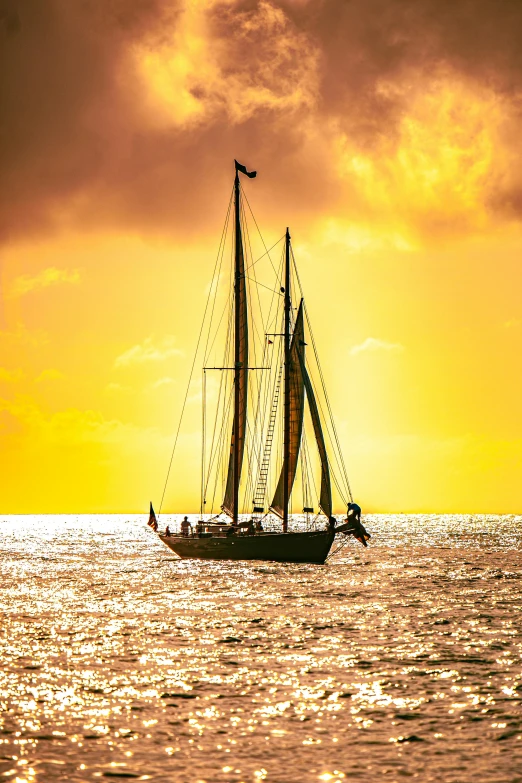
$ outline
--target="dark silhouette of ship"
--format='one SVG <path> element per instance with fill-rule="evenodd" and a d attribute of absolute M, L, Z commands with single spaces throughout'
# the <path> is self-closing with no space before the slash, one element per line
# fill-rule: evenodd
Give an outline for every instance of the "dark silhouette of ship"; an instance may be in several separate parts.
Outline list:
<path fill-rule="evenodd" d="M 332 475 L 341 497 L 347 505 L 352 498 L 350 487 L 302 294 L 296 308 L 292 301 L 292 270 L 300 286 L 288 228 L 285 233 L 280 272 L 273 290 L 280 313 L 279 330 L 272 333 L 264 332 L 262 362 L 250 346 L 252 339 L 249 317 L 253 261 L 249 265 L 245 256 L 245 217 L 239 173 L 256 176 L 236 161 L 234 187 L 228 214 L 233 216 L 233 267 L 228 339 L 223 366 L 203 368 L 221 371 L 229 377 L 228 400 L 217 410 L 210 451 L 207 456 L 205 398 L 203 402 L 202 493 L 201 518 L 193 528 L 185 517 L 180 533 L 160 535 L 161 540 L 180 557 L 219 560 L 257 560 L 323 564 L 327 558 L 337 533 L 354 532 L 351 523 L 337 526 L 332 507 Z M 311 459 L 305 436 L 304 416 L 307 404 L 320 472 L 320 487 L 316 494 L 319 510 L 311 524 Z M 299 463 L 301 470 L 304 519 L 299 530 L 289 530 L 290 503 Z M 205 517 L 210 471 L 221 472 L 223 501 L 218 514 Z M 253 407 L 250 377 L 254 371 L 266 372 L 265 381 L 256 381 L 257 407 L 249 422 L 248 405 Z M 310 375 L 305 354 L 306 340 L 311 338 L 318 369 L 318 380 Z M 250 492 L 253 498 L 250 513 L 240 515 L 240 487 L 243 478 L 243 494 Z M 157 531 L 158 525 L 151 503 L 150 525 Z M 221 448 L 224 456 L 219 464 L 219 444 L 225 447 L 228 440 L 231 449 Z M 325 439 L 324 413 L 330 416 Z M 280 337 L 278 352 L 269 350 Z M 279 449 L 274 448 L 277 430 L 279 434 Z M 323 405 L 317 394 L 318 389 L 323 392 Z M 305 335 L 305 320 L 309 330 Z"/>

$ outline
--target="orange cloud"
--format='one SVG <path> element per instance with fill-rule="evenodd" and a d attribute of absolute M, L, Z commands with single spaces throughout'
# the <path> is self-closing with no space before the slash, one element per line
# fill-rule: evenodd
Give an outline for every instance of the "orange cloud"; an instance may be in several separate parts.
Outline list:
<path fill-rule="evenodd" d="M 158 341 L 154 341 L 153 337 L 148 337 L 141 343 L 133 346 L 115 359 L 115 367 L 125 367 L 135 364 L 140 364 L 148 362 L 160 362 L 175 356 L 183 356 L 183 352 L 175 346 L 176 339 L 172 336 L 166 336 Z"/>
<path fill-rule="evenodd" d="M 395 352 L 395 353 L 404 351 L 404 346 L 398 343 L 393 343 L 370 337 L 368 337 L 361 343 L 352 347 L 350 350 L 350 354 L 355 356 L 365 352 Z"/>
<path fill-rule="evenodd" d="M 24 376 L 23 372 L 20 368 L 12 369 L 11 370 L 6 368 L 0 367 L 0 381 L 10 382 L 8 383 L 20 381 Z"/>
<path fill-rule="evenodd" d="M 310 37 L 294 26 L 282 8 L 265 0 L 261 0 L 253 9 L 241 9 L 233 3 L 213 2 L 186 2 L 169 41 L 158 45 L 157 41 L 147 42 L 133 50 L 158 120 L 180 126 L 188 126 L 220 120 L 223 115 L 234 124 L 245 122 L 259 112 L 272 111 L 291 113 L 296 109 L 312 108 L 316 100 L 319 54 Z M 228 34 L 233 29 L 233 38 Z"/>
<path fill-rule="evenodd" d="M 80 281 L 80 273 L 78 269 L 73 270 L 59 269 L 55 267 L 50 267 L 33 276 L 25 274 L 18 277 L 13 280 L 10 290 L 12 296 L 21 296 L 36 290 L 59 284 L 78 284 Z"/>
<path fill-rule="evenodd" d="M 276 217 L 282 209 L 340 220 L 378 219 L 381 225 L 399 218 L 406 226 L 401 235 L 465 232 L 493 220 L 511 220 L 522 212 L 519 154 L 520 121 L 516 89 L 522 70 L 519 53 L 522 30 L 522 9 L 514 4 L 482 0 L 472 4 L 441 4 L 439 0 L 361 0 L 349 4 L 336 0 L 316 4 L 259 0 L 249 3 L 231 0 L 136 3 L 131 10 L 119 0 L 102 7 L 51 0 L 48 14 L 9 0 L 8 46 L 5 51 L 7 82 L 4 96 L 3 193 L 0 204 L 0 235 L 6 240 L 45 232 L 94 228 L 183 235 L 199 230 L 217 215 L 215 193 L 226 187 L 232 159 L 246 156 L 267 183 L 266 209 Z"/>

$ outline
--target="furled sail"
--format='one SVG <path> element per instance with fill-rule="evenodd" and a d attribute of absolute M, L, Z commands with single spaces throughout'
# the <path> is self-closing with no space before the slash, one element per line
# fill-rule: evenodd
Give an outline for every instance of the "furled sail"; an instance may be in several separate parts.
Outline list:
<path fill-rule="evenodd" d="M 320 457 L 321 465 L 321 485 L 319 505 L 326 516 L 330 518 L 332 514 L 332 498 L 330 472 L 325 442 L 323 433 L 317 404 L 312 384 L 304 362 L 300 356 L 300 364 L 309 405 L 314 431 L 316 441 Z"/>
<path fill-rule="evenodd" d="M 244 453 L 247 411 L 248 356 L 248 321 L 247 298 L 243 244 L 239 219 L 236 226 L 236 286 L 235 305 L 237 309 L 238 341 L 239 345 L 236 380 L 239 386 L 239 403 L 232 430 L 229 464 L 225 495 L 222 508 L 229 516 L 234 517 L 234 448 L 236 435 L 235 426 L 237 421 L 237 436 L 239 440 L 239 448 L 238 471 L 240 477 Z"/>
<path fill-rule="evenodd" d="M 290 346 L 290 359 L 288 371 L 290 375 L 290 402 L 289 406 L 290 420 L 288 485 L 288 497 L 291 492 L 295 478 L 302 434 L 304 409 L 304 390 L 303 375 L 301 367 L 301 361 L 304 367 L 304 333 L 303 302 L 302 299 L 296 319 L 295 326 Z M 285 471 L 283 465 L 272 503 L 270 509 L 282 518 L 283 514 L 284 482 Z"/>

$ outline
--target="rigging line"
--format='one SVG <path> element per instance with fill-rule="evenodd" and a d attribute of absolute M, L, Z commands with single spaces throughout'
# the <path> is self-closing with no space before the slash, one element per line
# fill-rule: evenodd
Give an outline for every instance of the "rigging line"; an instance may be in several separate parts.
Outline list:
<path fill-rule="evenodd" d="M 252 409 L 255 411 L 253 433 L 257 433 L 259 438 L 259 449 L 257 446 L 254 434 L 252 434 L 252 446 L 253 452 L 252 457 L 249 461 L 250 476 L 253 483 L 253 476 L 254 466 L 253 461 L 259 451 L 260 454 L 262 440 L 259 435 L 260 405 L 264 379 L 262 374 L 258 376 L 254 376 L 254 384 L 250 386 L 250 393 Z M 257 303 L 259 308 L 260 317 L 263 329 L 261 338 L 254 315 L 253 307 L 250 308 L 250 318 L 252 325 L 252 332 L 257 335 L 258 341 L 262 347 L 262 360 L 259 364 L 264 368 L 267 348 L 267 343 L 265 337 L 265 326 L 259 291 L 256 284 Z M 252 252 L 249 229 L 246 219 L 246 213 L 244 213 L 245 231 L 245 235 L 251 257 Z M 254 363 L 257 363 L 257 354 L 256 341 L 253 339 Z M 257 384 L 257 401 L 254 395 L 254 390 Z M 248 288 L 251 296 L 251 286 L 249 282 Z M 253 297 L 250 300 L 253 305 Z M 254 276 L 257 274 L 254 269 Z"/>
<path fill-rule="evenodd" d="M 206 493 L 210 479 L 210 475 L 215 457 L 214 444 L 218 421 L 221 420 L 221 427 L 216 448 L 220 448 L 221 438 L 221 433 L 226 428 L 228 416 L 228 407 L 225 407 L 226 403 L 228 379 L 228 373 L 220 373 L 220 386 L 213 432 L 211 451 L 209 469 L 207 476 L 207 484 L 205 488 Z M 228 327 L 225 344 L 225 352 L 223 365 L 225 365 L 230 345 L 233 317 L 232 311 L 229 315 Z M 218 415 L 221 403 L 223 399 L 223 417 L 220 419 Z"/>
<path fill-rule="evenodd" d="M 329 553 L 325 561 L 326 562 L 327 561 L 340 551 L 345 548 L 349 540 L 349 536 L 345 536 L 345 540 L 340 542 L 340 543 L 334 550 Z"/>
<path fill-rule="evenodd" d="M 225 402 L 224 407 L 223 426 L 221 427 L 217 445 L 211 460 L 207 477 L 207 490 L 212 471 L 212 467 L 217 454 L 218 459 L 217 460 L 212 499 L 212 509 L 213 511 L 219 478 L 220 469 L 226 461 L 224 445 L 226 441 L 226 433 L 228 429 L 226 425 L 233 397 L 233 387 L 228 393 L 228 401 L 225 409 Z"/>
<path fill-rule="evenodd" d="M 258 258 L 245 268 L 245 272 L 249 270 L 249 269 L 253 267 L 276 247 L 281 241 L 285 239 L 285 234 L 283 234 L 269 249 Z"/>
<path fill-rule="evenodd" d="M 205 457 L 206 435 L 206 371 L 204 368 L 202 371 L 202 441 L 201 468 L 201 492 L 200 515 L 201 519 L 203 516 L 204 508 L 206 503 L 205 498 L 204 486 L 205 470 Z"/>
<path fill-rule="evenodd" d="M 228 464 L 228 457 L 230 453 L 230 446 L 227 446 L 229 432 L 228 421 L 234 397 L 234 387 L 226 382 L 229 387 L 228 392 L 228 400 L 226 412 L 226 417 L 225 421 L 227 426 L 224 425 L 221 431 L 221 439 L 219 451 L 216 452 L 218 457 L 214 479 L 214 495 L 211 503 L 214 504 L 216 494 L 218 487 L 218 483 L 221 482 L 220 496 L 223 498 L 225 494 L 225 488 L 227 480 Z"/>
<path fill-rule="evenodd" d="M 315 477 L 312 469 L 310 467 L 310 474 L 313 486 L 314 494 L 313 496 L 315 500 L 315 504 L 319 507 L 319 501 L 320 495 L 317 489 L 317 486 L 315 481 Z M 308 440 L 309 439 L 305 438 L 305 449 L 307 457 L 307 461 L 310 466 L 311 462 Z"/>
<path fill-rule="evenodd" d="M 214 422 L 211 450 L 211 456 L 212 456 L 214 447 L 216 430 L 219 418 L 217 414 L 221 406 L 221 402 L 223 399 L 223 409 L 225 404 L 228 374 L 226 373 L 220 373 L 220 381 L 218 397 L 216 408 L 216 416 Z M 225 343 L 225 361 L 223 361 L 223 366 L 225 366 L 231 338 L 233 315 L 230 311 L 228 322 Z M 221 421 L 223 425 L 223 420 L 221 420 Z"/>
<path fill-rule="evenodd" d="M 256 463 L 257 465 L 256 476 L 259 471 L 261 466 L 261 452 L 263 440 L 262 411 L 261 400 L 264 383 L 261 379 L 258 385 L 257 403 L 254 421 L 254 429 L 258 434 L 258 444 L 256 450 Z M 262 366 L 265 366 L 267 359 L 267 345 L 265 344 L 262 357 Z"/>
<path fill-rule="evenodd" d="M 183 401 L 181 413 L 171 454 L 165 482 L 157 515 L 161 514 L 162 508 L 170 474 L 173 460 L 178 440 L 191 382 L 198 352 L 205 323 L 212 287 L 211 283 L 204 310 L 203 317 L 197 341 L 196 346 L 184 399 Z M 223 241 L 225 235 L 226 223 L 223 228 L 213 273 L 212 277 L 212 281 L 214 280 Z M 228 211 L 230 211 L 230 202 Z"/>
<path fill-rule="evenodd" d="M 274 302 L 276 303 L 274 316 L 273 317 L 273 323 L 277 323 L 278 315 L 278 308 L 282 306 L 283 298 L 280 291 L 273 290 L 268 314 L 266 322 L 267 326 L 267 330 L 271 327 L 272 321 L 271 322 L 272 310 L 274 306 Z M 284 258 L 284 252 L 282 252 L 279 264 L 279 271 L 276 278 L 278 284 L 281 286 L 282 281 Z"/>
<path fill-rule="evenodd" d="M 341 469 L 337 453 L 330 429 L 328 425 L 328 420 L 324 413 L 323 407 L 320 396 L 319 396 L 316 383 L 313 375 L 309 373 L 309 377 L 313 388 L 319 410 L 325 427 L 325 431 L 328 438 L 328 441 L 331 447 L 336 466 L 339 470 Z M 338 479 L 333 461 L 328 458 L 328 464 L 336 487 L 344 503 L 346 503 L 346 497 Z"/>
<path fill-rule="evenodd" d="M 253 336 L 257 336 L 257 341 L 262 347 L 264 357 L 266 349 L 265 333 L 265 325 L 257 281 L 256 269 L 253 270 L 254 278 L 248 277 L 245 273 L 251 306 L 249 312 L 251 326 Z M 254 383 L 249 385 L 249 394 L 253 411 L 255 411 L 254 423 L 257 425 L 259 420 L 261 394 L 263 385 L 263 378 L 261 374 L 259 377 L 254 376 Z M 249 447 L 247 462 L 249 471 L 247 485 L 253 483 L 253 477 L 254 461 L 257 450 L 254 432 L 258 432 L 258 427 L 253 432 L 247 420 L 247 427 L 250 434 L 251 443 Z M 245 247 L 251 260 L 253 258 L 252 247 L 246 211 L 242 202 L 241 211 Z M 251 282 L 254 282 L 261 322 L 263 329 L 263 336 L 260 335 L 254 314 L 252 289 Z M 255 363 L 257 363 L 257 347 L 256 340 L 252 339 L 252 345 Z M 244 494 L 244 506 L 248 495 Z M 255 392 L 257 387 L 257 405 Z M 248 485 L 245 492 L 249 492 Z M 265 366 L 263 361 L 260 366 Z"/>
<path fill-rule="evenodd" d="M 265 450 L 264 446 L 268 437 L 268 433 L 270 425 L 270 419 L 272 408 L 273 394 L 270 400 L 270 408 L 269 405 L 269 397 L 272 386 L 272 377 L 276 378 L 278 373 L 274 374 L 273 353 L 272 351 L 272 360 L 270 363 L 270 371 L 265 379 L 264 392 L 264 399 L 263 403 L 260 402 L 260 424 L 259 428 L 260 432 L 259 443 L 258 468 L 256 480 L 256 497 L 257 495 L 257 490 L 260 484 L 261 476 L 261 470 L 263 465 Z M 267 355 L 269 351 L 268 343 L 265 343 L 264 364 L 268 361 Z M 269 464 L 264 466 L 268 468 Z M 265 487 L 265 496 L 266 494 L 266 485 Z"/>
<path fill-rule="evenodd" d="M 220 420 L 221 426 L 219 436 L 209 469 L 208 482 L 210 482 L 213 465 L 217 455 L 216 471 L 214 477 L 214 486 L 212 504 L 212 510 L 214 510 L 215 497 L 220 479 L 223 497 L 227 471 L 227 457 L 231 449 L 226 447 L 227 435 L 230 431 L 230 411 L 234 388 L 230 381 L 229 373 L 224 373 L 223 415 Z M 224 348 L 222 366 L 232 365 L 232 340 L 233 326 L 235 315 L 233 306 L 229 313 L 226 342 Z M 234 279 L 235 256 L 234 245 L 230 247 L 230 281 Z M 218 422 L 218 414 L 215 421 L 215 428 Z"/>
<path fill-rule="evenodd" d="M 269 431 L 272 404 L 282 362 L 283 341 L 279 340 L 274 346 L 272 353 L 272 372 L 268 378 L 265 390 L 264 408 L 265 412 L 263 426 L 263 443 L 266 443 Z M 273 293 L 267 320 L 267 328 L 271 328 L 273 322 L 275 331 L 282 331 L 279 327 L 283 311 L 283 301 L 281 297 Z M 274 452 L 273 447 L 274 443 L 270 443 L 270 459 L 268 467 L 273 469 L 266 474 L 264 493 L 268 508 L 270 505 L 270 500 L 274 490 L 273 483 L 274 463 L 273 456 Z M 279 442 L 281 418 L 277 416 L 275 423 L 276 427 L 271 436 L 277 446 Z M 283 249 L 279 261 L 278 282 L 281 283 L 282 279 L 285 254 Z M 275 459 L 277 464 L 279 453 L 278 446 L 275 451 Z M 273 308 L 274 312 L 272 317 Z"/>
<path fill-rule="evenodd" d="M 331 464 L 330 466 L 331 470 L 331 474 L 333 477 L 335 485 L 343 502 L 347 507 L 348 503 L 346 499 L 346 496 L 337 477 L 336 472 Z"/>
<path fill-rule="evenodd" d="M 283 464 L 284 436 L 283 438 L 284 424 L 284 416 L 280 415 L 278 421 L 278 441 L 280 447 L 277 454 L 277 465 L 275 479 L 276 483 L 278 480 L 278 475 L 280 474 Z M 281 322 L 280 331 L 284 332 L 284 311 L 281 315 Z M 281 354 L 281 358 L 284 363 L 284 345 Z M 279 342 L 283 345 L 283 339 Z"/>
<path fill-rule="evenodd" d="M 331 407 L 322 370 L 319 359 L 316 345 L 307 309 L 305 303 L 305 311 L 309 332 L 312 342 L 316 362 L 319 372 L 322 388 L 328 411 L 337 450 L 336 458 L 344 478 L 349 497 L 353 502 L 353 497 L 344 459 Z M 326 431 L 329 431 L 328 426 Z"/>
<path fill-rule="evenodd" d="M 324 415 L 323 404 L 318 393 L 316 382 L 313 374 L 309 373 L 309 376 L 320 413 L 324 426 L 327 438 L 330 445 L 334 462 L 330 459 L 328 459 L 328 463 L 334 482 L 343 502 L 346 503 L 346 496 L 342 488 L 336 473 L 335 464 L 341 472 L 342 477 L 342 471 L 337 452 L 330 428 L 333 424 L 330 417 L 330 426 L 328 418 Z M 325 390 L 323 385 L 323 387 L 323 393 Z M 318 358 L 316 355 L 316 361 Z"/>
<path fill-rule="evenodd" d="M 344 478 L 350 499 L 353 501 L 353 497 L 344 459 L 330 403 L 319 359 L 314 337 L 306 304 L 305 302 L 304 306 L 308 327 L 312 341 L 314 353 L 320 376 L 324 394 L 328 409 L 335 440 L 337 445 L 338 455 L 336 455 L 336 460 L 340 461 L 341 472 L 344 474 Z M 303 297 L 303 290 L 294 254 L 291 247 L 293 264 L 299 287 Z"/>
<path fill-rule="evenodd" d="M 273 375 L 275 380 L 278 374 L 279 358 L 281 346 L 280 340 L 275 347 L 273 341 L 269 344 L 274 345 L 273 350 L 269 350 L 269 346 L 268 339 L 265 334 L 264 342 L 265 346 L 265 356 L 270 353 L 272 358 L 271 366 L 273 372 L 268 374 L 266 381 L 264 399 L 264 416 L 262 420 L 262 434 L 260 452 L 261 459 L 261 451 L 265 438 L 265 428 L 267 434 L 270 419 L 269 400 L 271 404 L 273 397 L 271 393 L 272 386 L 271 375 Z M 278 308 L 283 306 L 282 298 L 273 291 L 270 302 L 270 306 L 266 322 L 265 333 L 270 327 L 272 314 L 272 310 L 275 302 L 275 306 L 274 322 L 276 322 Z M 282 267 L 284 254 L 282 253 L 280 263 L 280 273 L 282 276 Z M 267 482 L 266 492 L 268 488 L 269 482 Z M 274 365 L 274 356 L 277 362 Z"/>
<path fill-rule="evenodd" d="M 225 405 L 224 400 L 225 400 L 224 385 L 224 373 L 220 373 L 220 379 L 216 409 L 216 415 L 214 420 L 214 424 L 210 449 L 210 460 L 208 470 L 205 477 L 205 484 L 203 490 L 206 497 L 210 478 L 211 466 L 213 462 L 214 456 L 215 439 L 219 417 L 219 411 L 221 407 L 223 398 L 223 409 Z"/>
<path fill-rule="evenodd" d="M 252 461 L 254 457 L 253 449 L 247 448 L 247 463 L 248 465 L 247 478 L 243 500 L 243 513 L 249 513 L 244 510 L 247 508 L 247 498 L 253 489 L 253 480 Z M 247 432 L 250 436 L 250 441 L 253 442 L 254 438 L 252 430 L 250 424 L 247 419 L 246 426 Z"/>
<path fill-rule="evenodd" d="M 263 311 L 261 306 L 261 302 L 259 293 L 259 289 L 257 287 L 257 277 L 255 269 L 253 272 L 254 277 L 254 281 L 256 285 L 256 289 L 257 299 L 259 309 L 260 317 L 263 328 L 263 338 L 266 331 L 265 322 L 263 316 Z M 246 214 L 243 206 L 244 218 L 245 232 L 249 250 L 251 258 L 253 256 L 252 252 L 252 248 L 248 226 L 246 218 Z M 259 335 L 258 328 L 253 316 L 253 312 L 252 311 L 251 318 L 254 328 L 258 335 L 258 339 L 261 339 Z M 247 279 L 252 280 L 252 277 Z M 254 345 L 254 352 L 255 350 L 255 343 Z"/>
<path fill-rule="evenodd" d="M 267 321 L 267 326 L 270 327 L 270 316 L 275 302 L 274 323 L 277 318 L 277 311 L 281 304 L 283 297 L 280 296 L 283 279 L 285 258 L 285 249 L 283 248 L 280 256 L 278 272 L 276 274 L 276 283 L 279 287 L 278 291 L 273 290 L 273 295 L 271 300 L 271 304 Z"/>
<path fill-rule="evenodd" d="M 220 450 L 218 456 L 222 474 L 221 478 L 222 482 L 226 481 L 230 451 L 230 438 L 232 426 L 231 420 L 233 416 L 231 412 L 233 406 L 234 392 L 234 379 L 231 373 L 223 372 L 224 380 L 223 415 L 221 422 L 221 429 Z M 223 366 L 233 366 L 234 338 L 235 308 L 231 307 L 229 313 L 227 340 L 224 348 L 223 357 Z M 234 254 L 231 252 L 230 265 L 231 263 L 230 274 L 231 286 L 233 286 L 233 275 L 235 264 Z M 216 483 L 219 478 L 219 471 L 216 474 Z"/>
<path fill-rule="evenodd" d="M 251 207 L 246 194 L 244 194 L 244 198 L 247 204 L 260 237 L 274 272 L 277 274 L 275 269 L 271 258 L 258 225 Z"/>
<path fill-rule="evenodd" d="M 321 367 L 309 316 L 305 305 L 305 312 L 310 335 L 314 350 L 314 354 L 320 377 L 321 384 L 329 415 L 329 425 L 322 409 L 322 404 L 319 398 L 319 405 L 326 425 L 326 429 L 333 448 L 334 455 L 342 476 L 344 479 L 348 495 L 353 501 L 350 484 L 347 473 L 343 455 L 327 391 L 323 373 Z M 312 376 L 312 381 L 315 389 L 315 384 Z M 339 486 L 336 478 L 336 483 L 339 490 Z M 333 433 L 333 439 L 330 430 L 331 429 Z"/>
<path fill-rule="evenodd" d="M 221 404 L 221 395 L 223 390 L 226 397 L 226 384 L 224 383 L 227 373 L 220 373 L 218 397 L 216 407 L 216 416 L 214 420 L 214 428 L 212 434 L 212 443 L 210 449 L 210 454 L 213 454 L 216 431 L 218 420 L 217 411 L 219 411 Z M 230 313 L 225 339 L 225 346 L 229 346 L 230 340 L 230 334 L 232 327 L 232 318 Z M 227 348 L 225 347 L 225 355 L 227 352 Z M 227 363 L 223 362 L 223 366 Z"/>
<path fill-rule="evenodd" d="M 306 482 L 305 466 L 303 457 L 305 452 L 302 452 L 301 455 L 300 466 L 301 464 L 301 487 L 303 503 L 302 502 L 303 508 L 307 507 Z M 302 449 L 302 442 L 301 444 L 300 444 Z"/>
<path fill-rule="evenodd" d="M 273 382 L 270 392 L 270 396 L 267 402 L 267 437 L 270 424 L 270 418 L 272 407 L 272 402 L 275 398 L 276 387 L 279 383 L 278 402 L 278 408 L 275 421 L 272 426 L 272 439 L 270 445 L 270 463 L 271 471 L 267 474 L 266 487 L 265 494 L 266 492 L 267 507 L 270 507 L 270 501 L 275 492 L 281 467 L 279 460 L 282 452 L 281 447 L 281 439 L 283 423 L 281 413 L 282 406 L 279 402 L 284 360 L 284 347 L 282 339 L 278 344 L 274 367 Z M 274 460 L 274 442 L 276 447 Z"/>
<path fill-rule="evenodd" d="M 257 410 L 255 415 L 253 425 L 251 428 L 249 420 L 247 420 L 247 430 L 250 435 L 252 453 L 251 457 L 247 460 L 249 473 L 252 471 L 252 461 L 254 458 L 254 453 L 256 450 L 256 437 L 254 433 L 258 432 L 257 421 Z M 255 408 L 256 396 L 258 396 L 258 392 L 251 386 L 249 389 L 250 403 L 254 410 L 256 410 Z"/>
<path fill-rule="evenodd" d="M 253 310 L 253 299 L 250 282 L 253 279 L 245 276 L 245 280 L 249 282 L 245 284 L 247 291 L 248 301 L 250 305 L 248 309 L 248 315 L 253 336 L 257 333 L 259 341 L 260 340 L 256 322 L 255 322 Z M 244 207 L 242 207 L 241 217 L 242 219 L 242 227 L 244 238 L 244 247 L 250 251 L 250 258 L 252 255 L 250 240 Z M 257 358 L 256 343 L 255 339 L 251 339 L 251 343 L 254 355 L 254 367 L 257 363 Z M 256 288 L 258 298 L 259 300 L 259 294 Z"/>
<path fill-rule="evenodd" d="M 247 419 L 247 431 L 249 436 L 247 454 L 247 464 L 248 468 L 246 485 L 243 502 L 243 513 L 249 504 L 247 499 L 253 488 L 253 480 L 254 470 L 258 449 L 256 438 L 256 432 L 259 436 L 260 401 L 263 385 L 263 375 L 252 378 L 253 382 L 249 384 L 249 396 L 252 409 L 255 413 L 253 428 Z M 256 286 L 257 301 L 263 330 L 263 339 L 260 334 L 254 314 L 252 288 L 250 284 L 251 278 L 244 276 L 249 281 L 248 289 L 251 306 L 249 312 L 252 334 L 257 336 L 257 341 L 253 338 L 252 345 L 254 356 L 254 364 L 257 363 L 257 343 L 261 344 L 263 360 L 260 365 L 264 367 L 264 359 L 266 352 L 266 341 L 264 337 L 265 328 L 261 303 L 254 270 L 254 282 Z M 246 212 L 242 205 L 242 213 L 243 229 L 246 248 L 252 259 L 252 249 L 248 224 L 246 217 Z"/>
<path fill-rule="evenodd" d="M 267 427 L 263 426 L 260 435 L 258 469 L 254 498 L 254 506 L 264 505 L 267 493 L 268 475 L 269 470 L 274 426 L 276 419 L 278 405 L 281 370 L 278 368 L 276 373 L 273 373 L 273 389 L 270 400 L 265 407 L 265 414 L 267 417 Z M 268 387 L 270 390 L 271 386 L 269 379 Z"/>
<path fill-rule="evenodd" d="M 253 278 L 251 278 L 246 275 L 245 276 L 246 279 L 251 280 L 257 285 L 267 289 L 268 290 L 272 291 L 272 293 L 276 294 L 281 295 L 281 293 L 259 282 Z"/>
<path fill-rule="evenodd" d="M 252 387 L 250 391 L 252 408 L 255 412 L 253 427 L 252 443 L 253 453 L 250 465 L 250 469 L 253 477 L 254 469 L 254 459 L 258 469 L 260 468 L 260 459 L 262 444 L 262 408 L 261 403 L 263 388 L 266 384 L 262 376 L 259 376 L 257 386 L 257 394 Z M 265 344 L 263 348 L 262 361 L 262 366 L 265 366 L 267 359 L 267 345 Z"/>
<path fill-rule="evenodd" d="M 221 252 L 221 256 L 215 288 L 214 297 L 209 323 L 206 343 L 204 353 L 203 351 L 204 360 L 204 364 L 206 364 L 206 360 L 208 356 L 208 344 L 212 328 L 213 317 L 218 295 L 219 287 L 219 281 L 221 273 L 221 269 L 224 256 L 225 241 L 223 241 Z M 226 239 L 233 200 L 234 189 L 232 188 L 231 196 L 229 202 L 226 218 L 224 236 L 226 241 Z M 217 328 L 219 329 L 219 323 Z"/>
<path fill-rule="evenodd" d="M 303 480 L 303 497 L 304 501 L 303 506 L 308 508 L 311 504 L 310 502 L 312 499 L 310 485 L 310 477 L 311 467 L 309 464 L 306 446 L 306 432 L 303 426 L 302 441 L 301 447 L 302 449 L 302 454 L 301 465 Z"/>
<path fill-rule="evenodd" d="M 221 315 L 215 331 L 214 337 L 206 355 L 204 355 L 204 364 L 207 364 L 209 357 L 218 335 L 220 326 L 222 321 L 225 314 L 228 310 L 228 306 L 231 298 L 231 294 L 229 293 L 226 301 Z M 207 344 L 208 347 L 208 341 Z"/>
<path fill-rule="evenodd" d="M 305 312 L 314 350 L 316 361 L 320 376 L 324 396 L 328 410 L 329 415 L 336 446 L 336 460 L 338 461 L 348 494 L 351 500 L 353 500 L 350 483 L 338 434 L 325 382 L 324 377 L 320 363 L 315 341 L 308 314 L 305 304 Z"/>
<path fill-rule="evenodd" d="M 208 359 L 216 341 L 223 318 L 229 307 L 233 292 L 233 285 L 228 293 L 219 321 L 215 330 L 213 339 L 209 348 L 208 343 L 209 338 L 208 336 L 204 356 L 204 364 L 208 364 Z M 234 248 L 232 243 L 230 253 L 230 279 L 233 280 L 234 258 Z M 230 215 L 231 208 L 233 200 L 233 196 L 231 196 L 228 215 Z M 217 298 L 217 285 L 216 290 L 214 304 Z M 224 246 L 223 244 L 222 256 L 224 259 Z M 209 336 L 210 334 L 210 325 L 209 327 Z"/>
<path fill-rule="evenodd" d="M 255 437 L 252 435 L 252 446 L 253 452 L 249 462 L 250 477 L 253 491 L 257 490 L 257 480 L 254 487 L 254 460 L 258 461 L 256 475 L 261 469 L 261 459 L 263 444 L 264 425 L 261 402 L 263 394 L 263 385 L 268 393 L 270 386 L 270 378 L 266 377 L 266 383 L 263 374 L 255 379 L 256 381 L 258 390 L 257 407 L 253 398 L 252 404 L 255 411 L 254 426 L 254 432 L 258 433 L 258 444 L 256 444 Z M 253 272 L 255 288 L 260 316 L 263 329 L 263 336 L 259 335 L 257 324 L 252 309 L 251 316 L 254 332 L 263 346 L 263 360 L 260 365 L 265 366 L 268 346 L 265 334 L 267 330 L 260 297 L 256 270 L 254 267 Z M 249 228 L 244 204 L 242 204 L 243 216 L 245 228 L 245 237 L 250 254 L 250 258 L 253 258 L 252 246 Z M 277 301 L 278 292 L 276 292 L 272 289 L 267 289 L 272 291 L 272 296 L 270 301 L 269 318 L 273 307 L 274 299 Z M 266 253 L 246 268 L 245 272 L 252 267 L 268 253 L 272 268 L 274 268 L 273 264 L 270 258 L 270 249 Z M 261 235 L 260 236 L 266 251 L 266 246 Z M 256 344 L 254 340 L 254 353 L 256 353 Z M 274 247 L 282 240 L 278 240 L 273 247 Z M 249 204 L 250 212 L 254 218 L 251 208 Z M 265 418 L 268 413 L 265 409 Z M 249 282 L 253 279 L 248 277 Z M 251 292 L 251 287 L 249 284 L 249 289 Z"/>

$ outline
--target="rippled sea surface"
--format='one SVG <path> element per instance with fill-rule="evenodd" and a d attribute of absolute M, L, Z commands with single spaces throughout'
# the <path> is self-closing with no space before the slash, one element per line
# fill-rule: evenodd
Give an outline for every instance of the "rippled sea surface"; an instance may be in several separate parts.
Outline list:
<path fill-rule="evenodd" d="M 377 516 L 364 518 L 373 538 L 367 550 L 353 540 L 324 566 L 178 560 L 139 518 L 124 516 L 0 517 L 1 571 L 0 778 L 12 781 L 92 781 L 96 779 L 130 779 L 187 783 L 214 782 L 402 781 L 408 777 L 440 783 L 522 782 L 522 517 Z"/>

